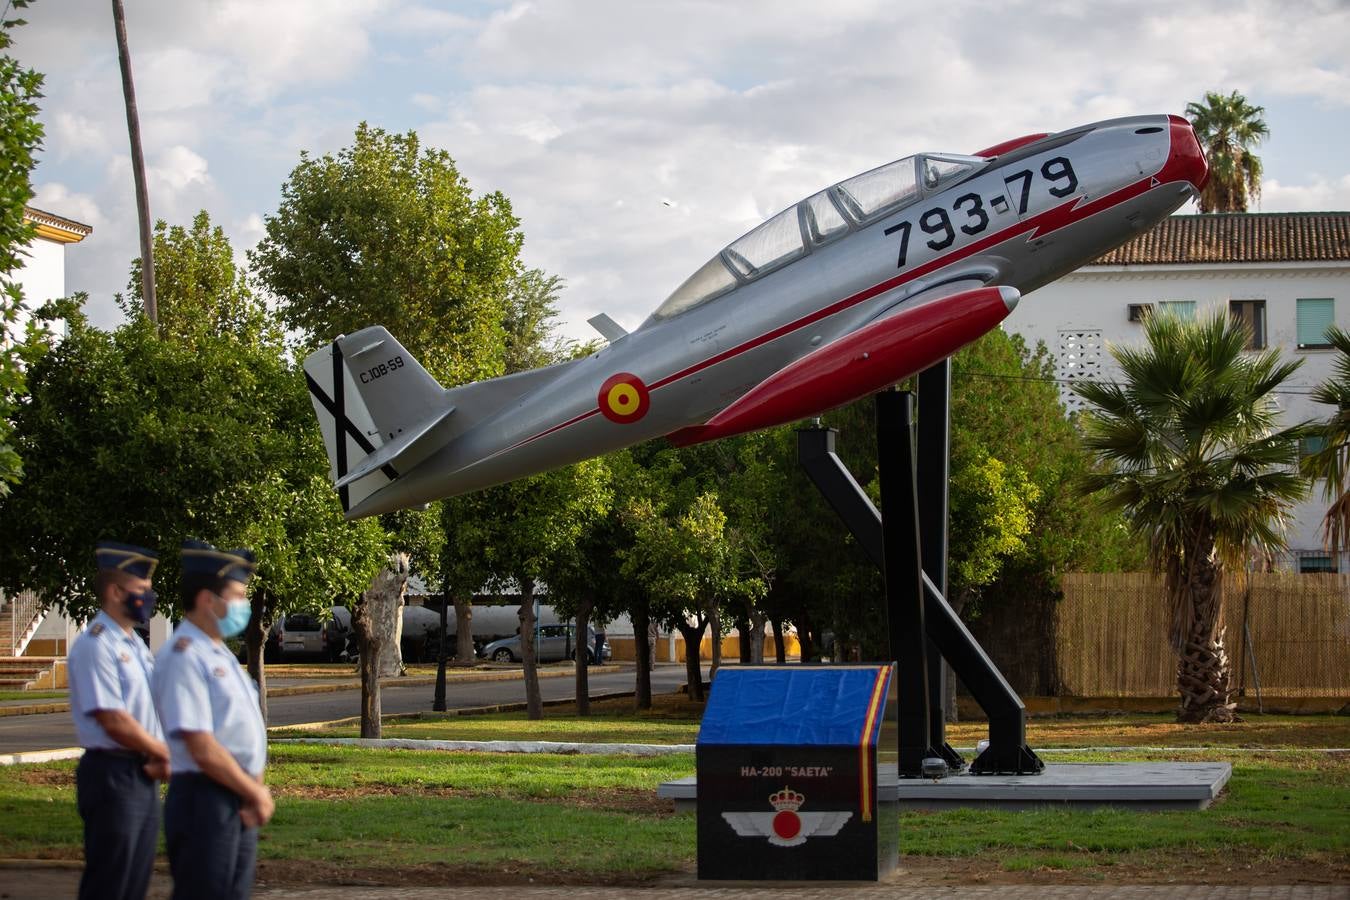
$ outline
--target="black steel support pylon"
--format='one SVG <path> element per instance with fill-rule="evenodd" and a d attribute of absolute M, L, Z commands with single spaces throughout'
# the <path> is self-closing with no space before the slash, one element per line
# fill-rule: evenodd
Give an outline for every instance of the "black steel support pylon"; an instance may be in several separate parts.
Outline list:
<path fill-rule="evenodd" d="M 947 595 L 949 523 L 949 490 L 951 361 L 947 358 L 921 373 L 918 378 L 920 404 L 917 434 L 917 495 L 923 570 L 943 597 Z M 927 657 L 929 698 L 929 744 L 936 749 L 952 771 L 964 770 L 966 762 L 945 739 L 945 707 L 947 695 L 947 667 L 940 651 L 930 638 Z"/>
<path fill-rule="evenodd" d="M 835 452 L 835 430 L 809 427 L 798 431 L 799 462 L 873 562 L 887 575 L 889 597 L 901 597 L 901 609 L 890 608 L 893 651 L 900 656 L 897 691 L 901 706 L 901 776 L 918 775 L 904 764 L 913 757 L 922 739 L 925 753 L 946 758 L 945 743 L 932 742 L 933 718 L 941 719 L 941 704 L 932 707 L 925 644 L 894 631 L 904 621 L 913 629 L 914 615 L 904 607 L 903 597 L 915 564 L 906 564 L 906 558 L 923 559 L 920 546 L 907 549 L 905 522 L 920 522 L 921 502 L 913 478 L 914 471 L 932 472 L 932 465 L 909 457 L 910 491 L 893 506 L 887 502 L 887 471 L 900 461 L 900 477 L 892 476 L 891 482 L 903 481 L 904 463 L 888 450 L 905 445 L 894 436 L 913 433 L 896 421 L 913 400 L 885 399 L 905 396 L 887 392 L 877 396 L 878 448 L 884 506 L 901 511 L 898 536 L 888 540 L 881 515 Z M 1044 765 L 1025 742 L 1025 706 L 946 601 L 945 594 L 919 564 L 923 596 L 921 630 L 950 665 L 989 718 L 989 745 L 969 766 L 973 774 L 1039 774 Z M 921 660 L 922 675 L 908 676 L 904 655 Z M 908 729 L 904 720 L 906 707 L 925 710 L 911 715 Z M 900 575 L 899 590 L 891 591 L 891 572 Z M 924 443 L 919 453 L 933 452 L 934 443 Z M 893 562 L 888 558 L 893 546 L 900 557 Z M 910 525 L 908 532 L 917 536 L 924 533 Z M 882 438 L 883 421 L 889 438 Z"/>
<path fill-rule="evenodd" d="M 914 395 L 908 392 L 886 392 L 876 395 L 876 425 L 882 508 L 897 511 L 882 518 L 883 570 L 886 592 L 890 650 L 897 662 L 898 736 L 898 761 L 901 777 L 922 777 L 924 761 L 939 754 L 929 743 L 931 709 L 928 688 L 927 639 L 924 621 L 923 576 L 918 511 L 916 452 L 914 440 Z"/>

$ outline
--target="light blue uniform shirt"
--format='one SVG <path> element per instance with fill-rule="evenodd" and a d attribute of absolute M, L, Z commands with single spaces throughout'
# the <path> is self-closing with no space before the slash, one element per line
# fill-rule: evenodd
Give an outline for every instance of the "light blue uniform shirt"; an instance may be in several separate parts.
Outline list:
<path fill-rule="evenodd" d="M 130 635 L 106 613 L 100 611 L 85 632 L 73 642 L 67 660 L 70 703 L 79 745 L 87 749 L 127 750 L 110 737 L 94 716 L 95 711 L 126 711 L 153 737 L 162 739 L 161 725 L 152 702 L 151 681 L 155 658 L 134 630 Z"/>
<path fill-rule="evenodd" d="M 199 772 L 200 768 L 190 754 L 182 732 L 209 732 L 230 753 L 244 770 L 255 777 L 262 773 L 266 760 L 266 734 L 259 707 L 256 686 L 226 647 L 212 639 L 188 620 L 178 624 L 171 638 L 158 653 L 152 685 L 154 700 L 166 735 L 173 773 Z"/>

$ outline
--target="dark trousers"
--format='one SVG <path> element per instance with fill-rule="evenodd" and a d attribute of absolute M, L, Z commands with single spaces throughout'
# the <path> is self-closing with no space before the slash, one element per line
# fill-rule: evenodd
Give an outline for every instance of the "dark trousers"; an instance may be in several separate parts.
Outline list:
<path fill-rule="evenodd" d="M 258 829 L 244 827 L 240 815 L 241 799 L 234 793 L 201 773 L 185 773 L 171 776 L 165 807 L 165 829 L 167 850 L 174 883 L 173 897 L 177 900 L 235 900 L 250 897 L 255 871 Z"/>
<path fill-rule="evenodd" d="M 79 898 L 123 898 L 144 900 L 153 868 L 160 819 L 158 785 L 145 774 L 141 757 L 129 753 L 88 751 L 81 758 L 76 771 L 77 807 L 84 823 L 85 867 L 79 889 Z"/>

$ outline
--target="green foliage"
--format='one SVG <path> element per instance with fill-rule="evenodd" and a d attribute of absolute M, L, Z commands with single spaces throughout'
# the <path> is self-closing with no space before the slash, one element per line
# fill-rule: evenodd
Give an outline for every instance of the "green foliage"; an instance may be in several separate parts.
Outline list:
<path fill-rule="evenodd" d="M 1203 103 L 1188 103 L 1186 111 L 1209 163 L 1210 177 L 1198 199 L 1201 213 L 1218 212 L 1246 212 L 1250 200 L 1259 201 L 1262 162 L 1251 150 L 1269 135 L 1269 129 L 1263 117 L 1264 107 L 1252 105 L 1235 90 L 1228 95 L 1210 91 L 1205 94 Z"/>
<path fill-rule="evenodd" d="M 1328 331 L 1328 341 L 1338 352 L 1332 376 L 1314 391 L 1313 398 L 1316 402 L 1332 406 L 1332 412 L 1326 419 L 1314 425 L 1308 433 L 1321 439 L 1321 449 L 1303 459 L 1303 471 L 1310 478 L 1324 480 L 1323 495 L 1329 506 L 1324 519 L 1326 546 L 1334 552 L 1350 552 L 1350 331 L 1333 326 Z"/>
<path fill-rule="evenodd" d="M 952 584 L 970 587 L 986 585 L 995 579 L 1004 560 L 1026 550 L 1025 538 L 1031 530 L 1034 505 L 1039 498 L 1039 491 L 1019 467 L 1010 467 L 995 457 L 986 457 L 979 462 L 959 467 L 950 481 L 951 534 L 964 536 L 961 541 L 954 541 L 949 556 L 949 578 Z"/>
<path fill-rule="evenodd" d="M 592 459 L 560 469 L 490 488 L 468 498 L 478 525 L 472 532 L 481 542 L 473 551 L 484 561 L 491 581 L 499 585 L 511 580 L 537 582 L 543 579 L 557 555 L 575 546 L 589 525 L 607 513 L 611 498 L 604 460 Z"/>
<path fill-rule="evenodd" d="M 260 282 L 278 299 L 280 315 L 287 327 L 301 332 L 310 347 L 374 324 L 386 324 L 439 382 L 448 386 L 500 374 L 503 365 L 505 296 L 516 271 L 522 237 L 508 199 L 497 191 L 476 198 L 446 152 L 423 147 L 415 133 L 391 134 L 363 123 L 356 129 L 353 146 L 315 159 L 304 152 L 283 188 L 280 208 L 265 220 L 266 235 L 249 257 Z"/>
<path fill-rule="evenodd" d="M 208 212 L 200 210 L 188 229 L 159 220 L 154 227 L 153 252 L 159 332 L 164 338 L 191 344 L 204 335 L 229 337 L 248 343 L 280 344 L 280 334 L 262 302 L 251 292 L 243 272 L 236 267 L 232 248 L 221 227 L 212 226 Z M 127 287 L 128 296 L 116 295 L 116 301 L 129 319 L 143 312 L 141 259 L 134 259 Z"/>
<path fill-rule="evenodd" d="M 1058 597 L 1058 574 L 1071 570 L 1112 571 L 1137 567 L 1143 560 L 1141 544 L 1130 537 L 1120 514 L 1107 514 L 1082 500 L 1077 483 L 1094 465 L 1060 400 L 1054 378 L 1054 362 L 1043 343 L 1029 349 L 1022 337 L 996 329 L 953 356 L 951 543 L 951 594 L 978 614 L 986 596 L 1013 602 L 1022 596 L 1031 601 Z M 981 482 L 963 471 L 981 469 L 990 458 L 1003 464 L 1006 477 L 1003 507 L 990 506 L 973 517 L 983 528 L 969 528 L 972 517 L 965 505 L 980 495 L 967 496 L 957 485 Z M 997 569 L 991 573 L 982 559 L 983 547 L 996 548 Z M 1031 515 L 1025 527 L 1016 511 L 1024 505 Z M 1028 493 L 1021 493 L 1018 485 L 1025 483 Z"/>
<path fill-rule="evenodd" d="M 727 531 L 727 517 L 719 504 L 717 494 L 710 491 L 699 494 L 687 508 L 659 510 L 649 498 L 635 503 L 628 512 L 635 524 L 635 543 L 624 564 L 627 572 L 641 581 L 654 599 L 663 602 L 664 619 L 672 621 L 702 614 L 713 606 L 760 596 L 766 587 L 759 577 L 744 575 L 740 565 L 741 543 Z"/>
<path fill-rule="evenodd" d="M 1244 326 L 1221 312 L 1191 323 L 1168 315 L 1153 315 L 1145 323 L 1146 346 L 1113 348 L 1112 353 L 1124 373 L 1121 383 L 1082 383 L 1074 390 L 1093 406 L 1083 421 L 1086 445 L 1107 467 L 1083 477 L 1084 491 L 1097 494 L 1107 508 L 1127 512 L 1130 529 L 1147 542 L 1152 565 L 1166 574 L 1170 591 L 1179 600 L 1190 591 L 1189 577 L 1197 568 L 1218 563 L 1242 572 L 1252 552 L 1273 553 L 1284 546 L 1284 526 L 1292 504 L 1306 494 L 1306 484 L 1296 471 L 1301 424 L 1277 430 L 1278 408 L 1273 394 L 1303 362 L 1282 362 L 1278 351 L 1244 352 L 1249 337 Z M 1174 644 L 1180 641 L 1181 619 L 1174 616 Z"/>
<path fill-rule="evenodd" d="M 101 538 L 116 538 L 159 548 L 163 559 L 156 578 L 161 587 L 178 583 L 177 545 L 186 537 L 204 537 L 221 545 L 253 547 L 261 559 L 255 589 L 268 590 L 284 608 L 326 609 L 334 596 L 354 593 L 371 577 L 383 555 L 383 534 L 372 523 L 345 523 L 326 479 L 327 462 L 314 428 L 303 378 L 277 347 L 244 343 L 232 336 L 200 334 L 191 345 L 158 337 L 151 322 L 139 317 L 110 334 L 90 327 L 74 302 L 53 309 L 68 321 L 68 337 L 34 361 L 29 374 L 31 399 L 15 417 L 20 449 L 32 460 L 27 478 L 0 507 L 4 588 L 38 588 L 51 603 L 81 617 L 97 607 L 90 592 L 92 545 Z"/>
<path fill-rule="evenodd" d="M 567 345 L 555 337 L 558 312 L 557 303 L 565 281 L 559 276 L 549 275 L 538 269 L 527 269 L 512 276 L 506 286 L 504 328 L 504 371 L 510 374 L 553 364 L 567 357 Z"/>
<path fill-rule="evenodd" d="M 422 573 L 429 578 L 441 571 L 443 554 L 446 548 L 446 533 L 442 526 L 441 500 L 420 509 L 406 509 L 380 516 L 380 523 L 389 536 L 390 543 L 409 555 L 413 573 Z"/>
<path fill-rule="evenodd" d="M 12 416 L 25 387 L 19 344 L 35 338 L 30 322 L 24 323 L 25 335 L 19 333 L 23 302 L 22 291 L 11 275 L 22 266 L 26 247 L 35 236 L 35 227 L 24 219 L 25 206 L 33 194 L 29 177 L 44 134 L 38 116 L 43 76 L 25 67 L 7 53 L 0 57 L 0 499 L 23 474 L 22 458 L 12 443 Z M 7 50 L 13 43 L 12 29 L 24 24 L 21 19 L 0 22 L 0 50 Z M 15 12 L 26 8 L 29 0 L 12 0 Z"/>

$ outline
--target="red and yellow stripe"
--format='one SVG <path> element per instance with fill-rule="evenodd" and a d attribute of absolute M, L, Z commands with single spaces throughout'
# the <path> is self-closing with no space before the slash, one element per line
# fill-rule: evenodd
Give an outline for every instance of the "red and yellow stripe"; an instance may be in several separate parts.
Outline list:
<path fill-rule="evenodd" d="M 860 804 L 863 823 L 873 820 L 873 793 L 871 763 L 872 759 L 871 748 L 872 736 L 882 712 L 886 697 L 890 670 L 890 666 L 878 667 L 859 743 Z"/>

